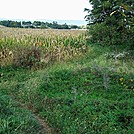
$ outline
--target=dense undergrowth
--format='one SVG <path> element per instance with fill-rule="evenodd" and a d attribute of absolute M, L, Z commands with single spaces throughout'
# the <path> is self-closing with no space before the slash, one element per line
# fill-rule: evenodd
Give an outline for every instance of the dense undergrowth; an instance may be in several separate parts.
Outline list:
<path fill-rule="evenodd" d="M 27 68 L 26 67 L 10 65 L 2 66 L 0 72 L 1 76 L 0 91 L 0 134 L 11 133 L 15 134 L 24 133 L 41 133 L 41 127 L 39 123 L 32 113 L 32 112 L 48 121 L 50 126 L 55 129 L 54 133 L 69 134 L 101 134 L 113 133 L 120 134 L 130 134 L 134 132 L 134 105 L 133 107 L 134 99 L 134 71 L 132 50 L 127 47 L 123 46 L 110 47 L 97 45 L 88 44 L 86 53 L 80 56 L 78 54 L 75 58 L 56 62 L 43 67 L 39 69 Z M 24 107 L 31 110 L 27 111 Z M 24 105 L 23 108 L 20 104 Z"/>

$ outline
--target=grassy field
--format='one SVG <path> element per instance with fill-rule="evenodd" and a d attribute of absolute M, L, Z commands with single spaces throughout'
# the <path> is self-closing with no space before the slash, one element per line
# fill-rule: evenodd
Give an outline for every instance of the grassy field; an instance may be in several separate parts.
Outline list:
<path fill-rule="evenodd" d="M 16 29 L 0 28 L 0 56 L 1 68 L 0 72 L 1 76 L 0 91 L 0 134 L 11 133 L 9 134 L 43 133 L 43 126 L 37 118 L 37 116 L 47 122 L 52 129 L 51 133 L 58 134 L 116 134 L 134 134 L 134 71 L 133 58 L 134 60 L 133 50 L 131 50 L 126 46 L 102 46 L 95 44 L 91 44 L 86 41 L 88 37 L 85 35 L 85 31 L 73 30 L 48 30 Z"/>

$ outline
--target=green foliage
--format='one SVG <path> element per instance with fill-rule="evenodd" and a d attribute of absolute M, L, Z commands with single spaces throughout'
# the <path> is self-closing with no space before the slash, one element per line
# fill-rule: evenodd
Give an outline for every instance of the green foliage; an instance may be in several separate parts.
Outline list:
<path fill-rule="evenodd" d="M 2 20 L 4 21 L 0 21 L 0 25 L 6 26 L 7 27 L 22 28 L 39 28 L 44 29 L 48 28 L 57 29 L 80 29 L 82 28 L 76 25 L 67 25 L 66 23 L 64 24 L 59 24 L 55 21 L 54 21 L 51 23 L 47 22 L 35 21 L 34 22 L 28 21 L 22 21 L 22 23 L 20 22 L 8 20 Z"/>
<path fill-rule="evenodd" d="M 69 60 L 59 60 L 50 66 L 39 70 L 30 70 L 26 68 L 10 66 L 2 66 L 0 70 L 1 77 L 0 88 L 0 133 L 4 134 L 7 133 L 36 133 L 40 133 L 41 128 L 34 115 L 24 109 L 27 108 L 32 112 L 47 120 L 51 127 L 55 128 L 54 134 L 56 133 L 67 134 L 84 134 L 89 133 L 93 134 L 98 133 L 102 133 L 107 134 L 111 133 L 122 134 L 133 133 L 134 127 L 134 106 L 133 108 L 134 100 L 134 80 L 133 59 L 126 46 L 106 46 L 90 44 L 85 48 L 85 36 L 82 34 L 78 35 L 69 33 L 69 36 L 66 36 L 67 31 L 61 33 L 52 31 L 47 31 L 48 35 L 41 35 L 42 30 L 38 30 L 41 32 L 34 33 L 33 31 L 21 29 L 22 31 L 17 30 L 14 34 L 16 38 L 10 37 L 12 32 L 10 32 L 16 29 L 3 29 L 0 42 L 1 48 L 5 50 L 4 53 L 8 53 L 12 50 L 13 54 L 18 51 L 16 58 L 20 57 L 26 65 L 30 66 L 38 61 L 39 54 L 45 54 L 44 50 L 50 53 L 54 60 L 55 58 L 55 54 L 59 54 L 66 52 L 67 57 L 76 55 L 70 55 L 76 52 L 81 55 Z M 29 32 L 31 36 L 26 36 Z M 23 33 L 24 31 L 25 38 L 23 38 Z M 58 34 L 59 36 L 54 36 Z M 84 52 L 84 54 L 80 52 Z M 19 64 L 19 58 L 18 59 Z"/>
<path fill-rule="evenodd" d="M 2 25 L 8 27 L 12 27 L 21 28 L 21 22 L 13 21 L 8 21 L 10 20 L 6 21 L 7 20 L 3 21 L 5 20 L 1 21 L 0 20 L 0 25 Z"/>
<path fill-rule="evenodd" d="M 12 70 L 3 74 L 3 79 L 2 84 L 5 81 L 9 82 L 6 85 L 1 87 L 1 91 L 6 90 L 7 93 L 11 93 L 18 100 L 24 103 L 25 105 L 33 107 L 40 116 L 47 119 L 52 126 L 57 129 L 58 133 L 86 133 L 92 133 L 90 134 L 99 133 L 113 133 L 111 132 L 120 133 L 132 133 L 133 131 L 134 117 L 133 110 L 133 97 L 134 93 L 132 89 L 130 88 L 127 89 L 118 82 L 122 76 L 108 72 L 110 78 L 109 87 L 107 91 L 103 85 L 103 71 L 100 70 L 99 67 L 93 68 L 89 67 L 85 68 L 79 68 L 73 67 L 76 69 L 68 69 L 62 64 L 53 69 L 53 67 L 46 70 L 42 70 L 35 72 L 31 72 L 23 70 L 22 69 L 17 71 Z M 10 77 L 5 77 L 10 74 Z M 25 129 L 24 132 L 28 132 Z M 6 130 L 10 128 L 8 127 Z M 17 81 L 17 83 L 14 82 Z M 12 87 L 12 89 L 9 88 Z"/>
<path fill-rule="evenodd" d="M 89 0 L 89 2 L 92 6 L 92 7 L 91 11 L 90 9 L 85 9 L 85 11 L 88 11 L 88 15 L 86 17 L 87 21 L 89 21 L 89 23 L 96 23 L 105 22 L 109 24 L 112 23 L 112 24 L 115 23 L 111 21 L 111 22 L 108 21 L 111 16 L 113 16 L 114 20 L 116 23 L 116 25 L 120 25 L 121 22 L 123 22 L 125 26 L 128 25 L 129 25 L 133 22 L 131 22 L 131 17 L 132 19 L 134 15 L 133 12 L 133 1 L 131 0 L 122 0 L 124 1 L 120 0 Z"/>
<path fill-rule="evenodd" d="M 7 133 L 14 134 L 23 134 L 27 133 L 38 134 L 36 133 L 41 134 L 41 131 L 42 129 L 38 122 L 30 112 L 21 108 L 20 104 L 13 100 L 10 96 L 2 94 L 0 90 L 0 133 L 3 134 L 9 134 Z"/>
<path fill-rule="evenodd" d="M 88 11 L 88 15 L 85 17 L 89 23 L 89 25 L 94 24 L 93 26 L 89 26 L 89 33 L 92 37 L 91 41 L 97 43 L 99 43 L 105 45 L 125 44 L 131 46 L 131 48 L 134 41 L 133 32 L 134 31 L 133 24 L 134 13 L 133 12 L 134 8 L 132 0 L 109 0 L 89 0 L 89 1 L 92 5 L 92 9 L 85 9 L 85 11 Z"/>
<path fill-rule="evenodd" d="M 120 31 L 120 29 L 119 29 L 115 26 L 108 26 L 104 24 L 106 23 L 99 23 L 101 24 L 97 24 L 89 26 L 88 33 L 90 35 L 91 35 L 89 39 L 90 42 L 93 43 L 97 43 L 103 45 L 121 45 L 125 44 L 130 46 L 131 48 L 133 45 L 134 38 L 133 36 L 134 32 L 133 27 L 129 29 L 126 28 Z"/>

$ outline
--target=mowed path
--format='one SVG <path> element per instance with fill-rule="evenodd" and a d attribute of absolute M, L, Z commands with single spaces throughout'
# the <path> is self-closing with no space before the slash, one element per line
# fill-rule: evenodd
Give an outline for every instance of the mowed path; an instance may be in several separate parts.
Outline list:
<path fill-rule="evenodd" d="M 42 134 L 52 134 L 52 128 L 50 128 L 50 127 L 46 121 L 40 117 L 34 114 L 34 116 L 38 121 L 42 127 Z"/>
<path fill-rule="evenodd" d="M 30 106 L 26 106 L 20 102 L 17 101 L 22 107 L 23 108 L 31 112 L 32 114 L 37 120 L 42 128 L 41 132 L 42 130 L 42 134 L 53 134 L 54 133 L 54 129 L 49 126 L 46 120 L 42 118 L 37 114 L 32 106 L 28 107 Z"/>

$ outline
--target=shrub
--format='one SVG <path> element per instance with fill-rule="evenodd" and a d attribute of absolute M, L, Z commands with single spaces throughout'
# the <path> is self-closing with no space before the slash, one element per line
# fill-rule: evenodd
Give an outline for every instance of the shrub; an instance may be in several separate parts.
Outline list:
<path fill-rule="evenodd" d="M 92 36 L 89 39 L 89 40 L 91 43 L 95 43 L 103 45 L 121 45 L 126 44 L 132 46 L 133 40 L 134 42 L 133 33 L 133 27 L 129 28 L 123 28 L 125 29 L 118 28 L 114 26 L 108 26 L 104 24 L 106 23 L 99 23 L 101 24 L 97 24 L 89 26 L 89 29 L 88 34 Z"/>
<path fill-rule="evenodd" d="M 17 67 L 27 67 L 32 68 L 30 67 L 36 66 L 37 63 L 40 62 L 42 51 L 39 47 L 33 46 L 26 46 L 28 47 L 20 46 L 22 47 L 18 47 L 14 50 L 14 54 L 13 65 Z"/>

